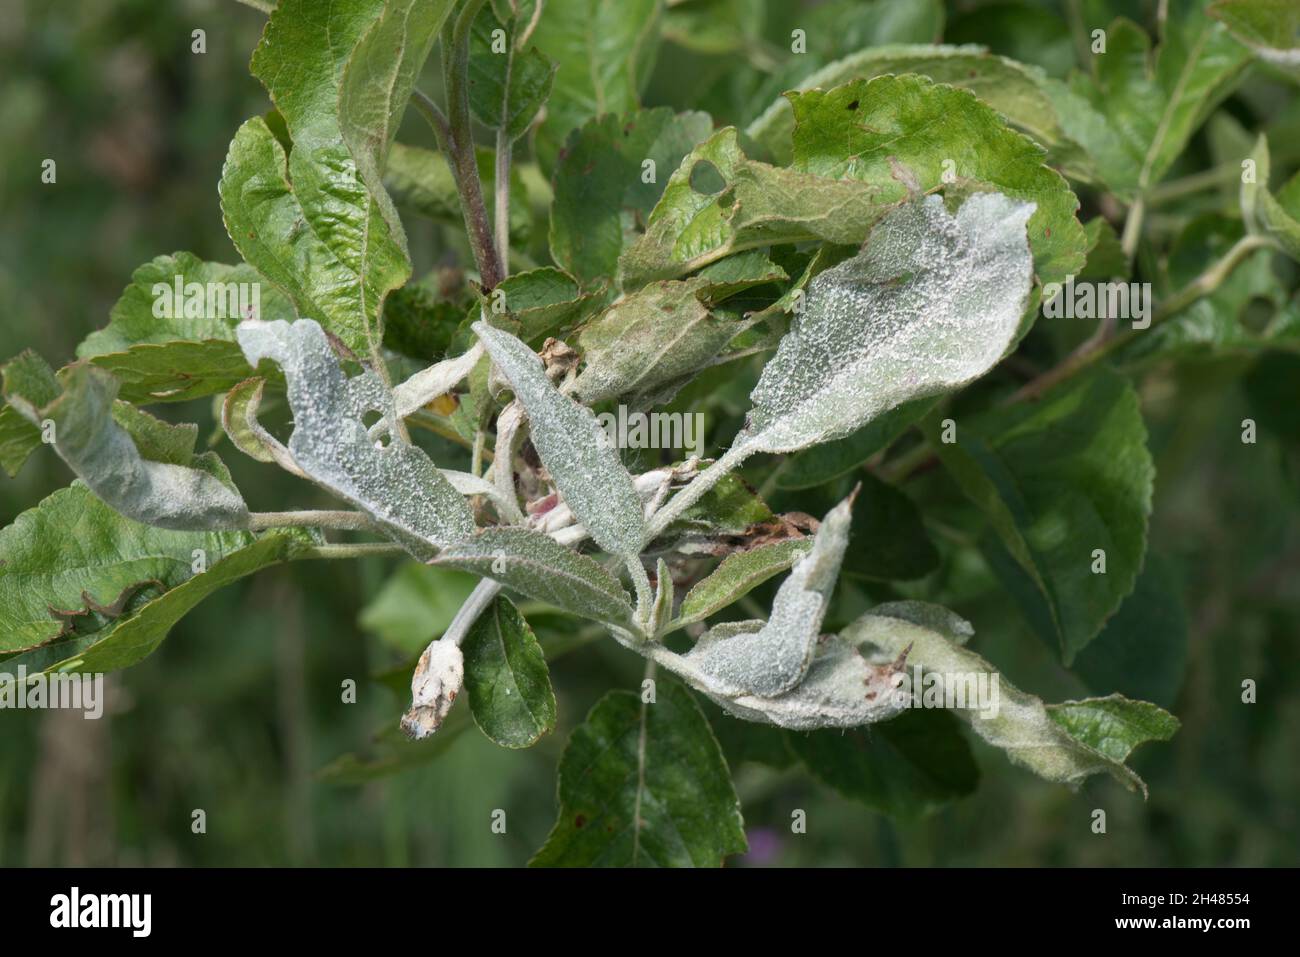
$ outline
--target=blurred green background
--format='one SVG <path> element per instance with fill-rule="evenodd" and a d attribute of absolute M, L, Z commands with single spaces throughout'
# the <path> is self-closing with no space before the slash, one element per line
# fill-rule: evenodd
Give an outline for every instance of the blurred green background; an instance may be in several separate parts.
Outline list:
<path fill-rule="evenodd" d="M 96 723 L 68 713 L 0 712 L 0 864 L 287 865 L 503 865 L 523 863 L 544 840 L 555 814 L 555 766 L 569 733 L 604 690 L 638 686 L 641 661 L 544 613 L 532 618 L 546 646 L 580 645 L 552 661 L 561 726 L 531 751 L 497 749 L 471 726 L 419 751 L 392 746 L 403 676 L 379 681 L 428 639 L 458 589 L 409 569 L 386 587 L 399 562 L 373 559 L 357 563 L 306 563 L 274 569 L 208 599 L 144 664 L 111 678 L 111 715 Z M 1133 762 L 1152 790 L 1147 803 L 1100 778 L 1074 793 L 1010 766 L 1003 754 L 973 743 L 983 778 L 975 794 L 919 821 L 895 822 L 812 781 L 796 764 L 783 769 L 730 754 L 752 846 L 739 865 L 1293 865 L 1300 860 L 1300 545 L 1296 374 L 1290 360 L 1229 357 L 1155 370 L 1144 382 L 1144 406 L 1159 471 L 1151 543 L 1159 576 L 1181 603 L 1158 591 L 1146 610 L 1181 638 L 1159 700 L 1184 722 L 1174 741 L 1141 750 Z M 215 188 L 227 145 L 240 121 L 269 107 L 247 64 L 265 17 L 230 0 L 60 2 L 4 0 L 0 35 L 0 358 L 31 346 L 57 365 L 106 317 L 134 268 L 160 254 L 184 249 L 216 262 L 236 259 L 221 222 Z M 644 102 L 709 109 L 720 124 L 744 120 L 810 66 L 895 35 L 871 5 L 781 3 L 742 49 L 715 55 L 669 43 L 661 52 Z M 976 624 L 976 647 L 1018 685 L 1051 701 L 1084 693 L 1027 628 L 970 552 L 936 535 L 945 563 L 938 576 L 953 607 Z M 1147 23 L 1155 3 L 950 3 L 935 25 L 949 42 L 982 42 L 1063 76 L 1076 62 L 1069 22 L 1103 23 L 1122 10 Z M 1298 124 L 1293 88 L 1263 75 L 1250 81 L 1224 108 L 1243 129 L 1271 128 L 1277 157 Z M 52 454 L 35 454 L 16 480 L 0 482 L 2 524 L 70 479 Z M 300 485 L 227 449 L 224 456 L 252 503 L 314 504 Z M 443 254 L 443 234 L 428 223 L 409 226 L 418 276 Z M 1208 131 L 1197 135 L 1184 165 L 1190 171 L 1212 165 L 1218 140 Z M 908 491 L 931 502 L 956 498 L 939 475 L 927 475 Z M 793 66 L 784 38 L 807 23 L 810 59 Z M 213 428 L 207 401 L 165 411 Z M 1238 423 L 1249 414 L 1262 421 L 1260 444 L 1242 446 Z M 1258 681 L 1258 704 L 1240 704 L 1243 678 Z M 1108 834 L 1091 833 L 1092 809 L 1108 810 Z M 807 834 L 789 832 L 794 809 L 807 811 Z M 207 53 L 191 54 L 191 30 L 205 29 Z M 57 183 L 39 181 L 46 158 L 57 161 Z M 506 834 L 491 831 L 493 810 L 507 811 Z M 193 810 L 206 812 L 206 834 L 191 832 Z M 348 678 L 359 686 L 355 705 L 340 700 Z M 709 710 L 725 743 L 733 722 Z M 398 774 L 376 774 L 393 760 L 412 763 Z M 737 401 L 719 386 L 715 413 Z M 817 511 L 794 496 L 774 505 Z M 897 594 L 883 586 L 864 593 L 879 601 Z M 428 143 L 416 124 L 402 138 Z"/>

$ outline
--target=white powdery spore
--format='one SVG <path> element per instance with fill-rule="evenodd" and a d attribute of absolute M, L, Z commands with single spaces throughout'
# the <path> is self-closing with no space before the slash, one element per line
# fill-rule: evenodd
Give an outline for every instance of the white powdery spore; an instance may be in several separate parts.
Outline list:
<path fill-rule="evenodd" d="M 754 407 L 742 441 L 756 451 L 787 452 L 844 436 L 905 401 L 954 389 L 982 375 L 999 360 L 1014 338 L 1032 286 L 1033 263 L 1024 228 L 1036 205 L 985 192 L 970 197 L 954 215 L 948 213 L 940 196 L 930 196 L 900 208 L 881 221 L 857 256 L 817 276 L 810 284 L 804 308 L 751 394 Z"/>
<path fill-rule="evenodd" d="M 475 531 L 472 514 L 463 499 L 422 450 L 402 439 L 396 428 L 397 415 L 392 395 L 373 372 L 367 371 L 349 379 L 342 370 L 320 325 L 308 318 L 293 322 L 244 322 L 236 332 L 248 362 L 254 366 L 264 357 L 279 363 L 286 377 L 288 397 L 294 418 L 294 430 L 287 445 L 294 460 L 308 477 L 341 497 L 359 505 L 416 556 L 427 560 L 441 547 L 464 539 Z M 364 423 L 370 412 L 379 414 L 379 424 L 373 435 Z"/>

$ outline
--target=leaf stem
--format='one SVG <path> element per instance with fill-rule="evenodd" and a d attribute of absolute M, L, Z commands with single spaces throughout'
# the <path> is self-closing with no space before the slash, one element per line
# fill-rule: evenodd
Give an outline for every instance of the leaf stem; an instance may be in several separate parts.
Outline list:
<path fill-rule="evenodd" d="M 310 546 L 299 550 L 295 555 L 295 559 L 348 559 L 404 553 L 402 546 L 391 542 L 373 542 L 369 543 L 345 543 Z"/>
<path fill-rule="evenodd" d="M 494 200 L 495 234 L 497 246 L 497 255 L 500 263 L 503 278 L 508 275 L 509 263 L 509 186 L 512 155 L 512 144 L 508 130 L 503 126 L 498 128 L 496 135 L 496 145 L 494 179 Z"/>
<path fill-rule="evenodd" d="M 503 586 L 492 579 L 482 578 L 457 612 L 444 633 L 434 641 L 449 640 L 458 646 L 462 643 L 472 625 L 500 592 Z"/>
<path fill-rule="evenodd" d="M 647 622 L 652 611 L 654 600 L 654 594 L 649 582 L 648 575 L 644 566 L 638 557 L 631 557 L 626 560 L 626 565 L 637 592 L 637 618 L 643 623 Z"/>
<path fill-rule="evenodd" d="M 742 442 L 738 442 L 681 490 L 652 516 L 645 535 L 645 543 L 649 543 L 660 534 L 676 519 L 708 492 L 714 485 L 742 463 L 754 451 Z"/>
<path fill-rule="evenodd" d="M 346 530 L 370 530 L 376 526 L 370 516 L 362 512 L 339 510 L 301 511 L 251 513 L 249 520 L 248 529 L 255 531 L 281 527 L 316 527 Z"/>
<path fill-rule="evenodd" d="M 1153 207 L 1207 189 L 1238 182 L 1241 175 L 1241 167 L 1235 163 L 1226 163 L 1217 167 L 1156 185 L 1147 194 L 1148 204 Z"/>
<path fill-rule="evenodd" d="M 1121 248 L 1127 262 L 1132 263 L 1137 245 L 1140 239 L 1143 222 L 1145 215 L 1145 196 L 1139 196 L 1131 206 L 1127 215 L 1121 240 Z"/>

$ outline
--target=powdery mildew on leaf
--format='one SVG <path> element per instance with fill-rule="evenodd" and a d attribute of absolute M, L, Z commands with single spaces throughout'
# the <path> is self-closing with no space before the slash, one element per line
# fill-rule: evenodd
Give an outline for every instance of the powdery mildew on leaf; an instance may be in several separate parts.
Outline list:
<path fill-rule="evenodd" d="M 908 662 L 937 677 L 943 685 L 970 675 L 998 676 L 997 710 L 971 706 L 953 709 L 983 740 L 1006 751 L 1010 760 L 1049 780 L 1072 785 L 1095 773 L 1109 773 L 1128 788 L 1147 792 L 1143 781 L 1122 762 L 1130 749 L 1143 741 L 1168 738 L 1177 728 L 1177 720 L 1156 706 L 1112 696 L 1104 708 L 1090 707 L 1086 718 L 1081 715 L 1083 702 L 1046 706 L 1040 698 L 1018 690 L 981 657 L 953 643 L 947 636 L 916 622 L 925 620 L 913 610 L 916 603 L 906 603 L 897 611 L 885 605 L 860 618 L 842 633 L 845 639 L 861 647 L 869 646 L 890 657 L 908 649 Z M 1141 721 L 1131 721 L 1125 732 L 1115 714 L 1131 714 L 1130 705 L 1141 709 Z M 1111 711 L 1107 722 L 1097 721 L 1097 714 L 1107 708 Z M 1128 734 L 1122 747 L 1112 738 L 1119 733 Z M 1092 735 L 1088 728 L 1103 728 L 1106 736 Z M 1053 718 L 1052 709 L 1063 709 L 1061 718 Z M 907 614 L 908 618 L 894 617 L 895 613 Z"/>
<path fill-rule="evenodd" d="M 295 426 L 287 448 L 301 472 L 337 495 L 361 507 L 414 556 L 427 559 L 440 547 L 465 538 L 474 532 L 473 516 L 467 504 L 424 452 L 401 437 L 392 394 L 370 370 L 350 379 L 342 371 L 321 326 L 310 318 L 295 322 L 245 323 L 238 330 L 239 341 L 251 366 L 268 357 L 280 365 L 288 382 L 287 392 Z M 378 413 L 385 436 L 379 443 L 369 434 L 363 420 L 370 413 Z"/>
<path fill-rule="evenodd" d="M 434 564 L 457 568 L 490 578 L 520 593 L 579 615 L 631 628 L 634 612 L 619 581 L 592 559 L 562 545 L 542 533 L 520 528 L 491 528 L 445 549 L 434 559 Z"/>
<path fill-rule="evenodd" d="M 981 376 L 999 360 L 1012 341 L 1030 294 L 1033 268 L 1024 227 L 1035 206 L 992 193 L 972 195 L 953 216 L 935 195 L 900 208 L 879 224 L 858 256 L 820 274 L 810 284 L 805 308 L 766 367 L 751 397 L 755 407 L 736 444 L 750 451 L 789 452 L 843 436 L 905 401 L 955 389 Z"/>
<path fill-rule="evenodd" d="M 515 336 L 480 321 L 472 325 L 493 361 L 508 380 L 528 415 L 531 439 L 563 498 L 600 547 L 613 554 L 632 558 L 640 553 L 644 531 L 643 505 L 631 477 L 592 411 L 559 392 L 546 376 L 540 358 Z"/>
<path fill-rule="evenodd" d="M 801 558 L 778 590 L 768 622 L 757 633 L 721 636 L 716 629 L 704 635 L 684 660 L 710 679 L 713 691 L 732 697 L 748 695 L 771 697 L 783 694 L 801 682 L 811 666 L 823 620 L 848 541 L 851 499 L 838 504 L 826 517 L 818 531 L 811 552 Z"/>
<path fill-rule="evenodd" d="M 865 659 L 856 647 L 839 636 L 824 637 L 817 647 L 816 653 L 803 681 L 786 694 L 768 698 L 752 695 L 730 698 L 710 695 L 723 709 L 740 718 L 768 723 L 791 730 L 815 730 L 823 728 L 851 728 L 883 721 L 899 713 L 902 707 L 893 692 L 898 671 L 893 662 L 874 664 Z"/>
<path fill-rule="evenodd" d="M 47 420 L 54 424 L 54 449 L 95 494 L 121 514 L 147 525 L 178 530 L 208 530 L 242 528 L 248 525 L 249 512 L 239 492 L 217 476 L 225 471 L 214 459 L 200 457 L 198 464 L 209 464 L 211 471 L 178 464 L 145 460 L 130 435 L 114 420 L 112 412 L 118 385 L 111 375 L 88 364 L 74 364 L 61 375 L 62 395 L 40 410 L 16 394 L 7 398 L 35 426 Z"/>

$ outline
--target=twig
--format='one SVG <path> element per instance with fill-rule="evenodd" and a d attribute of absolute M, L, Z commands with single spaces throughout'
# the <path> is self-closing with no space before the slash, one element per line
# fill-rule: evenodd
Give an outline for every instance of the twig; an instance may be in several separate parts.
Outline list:
<path fill-rule="evenodd" d="M 1195 279 L 1155 308 L 1148 331 L 1215 290 L 1250 253 L 1272 245 L 1272 241 L 1262 236 L 1248 235 L 1241 239 L 1220 259 Z M 1096 345 L 1088 351 L 1076 351 L 1060 364 L 1031 381 L 1009 397 L 1004 404 L 1011 404 L 1040 396 L 1062 382 L 1089 367 L 1132 340 L 1137 332 L 1131 329 Z"/>
<path fill-rule="evenodd" d="M 448 107 L 445 115 L 427 95 L 417 90 L 412 93 L 412 101 L 429 122 L 439 146 L 446 156 L 456 184 L 468 236 L 484 290 L 494 289 L 505 275 L 497 250 L 490 221 L 485 207 L 472 134 L 468 94 L 469 27 L 486 0 L 469 0 L 453 23 L 444 26 L 442 39 L 444 78 Z"/>

